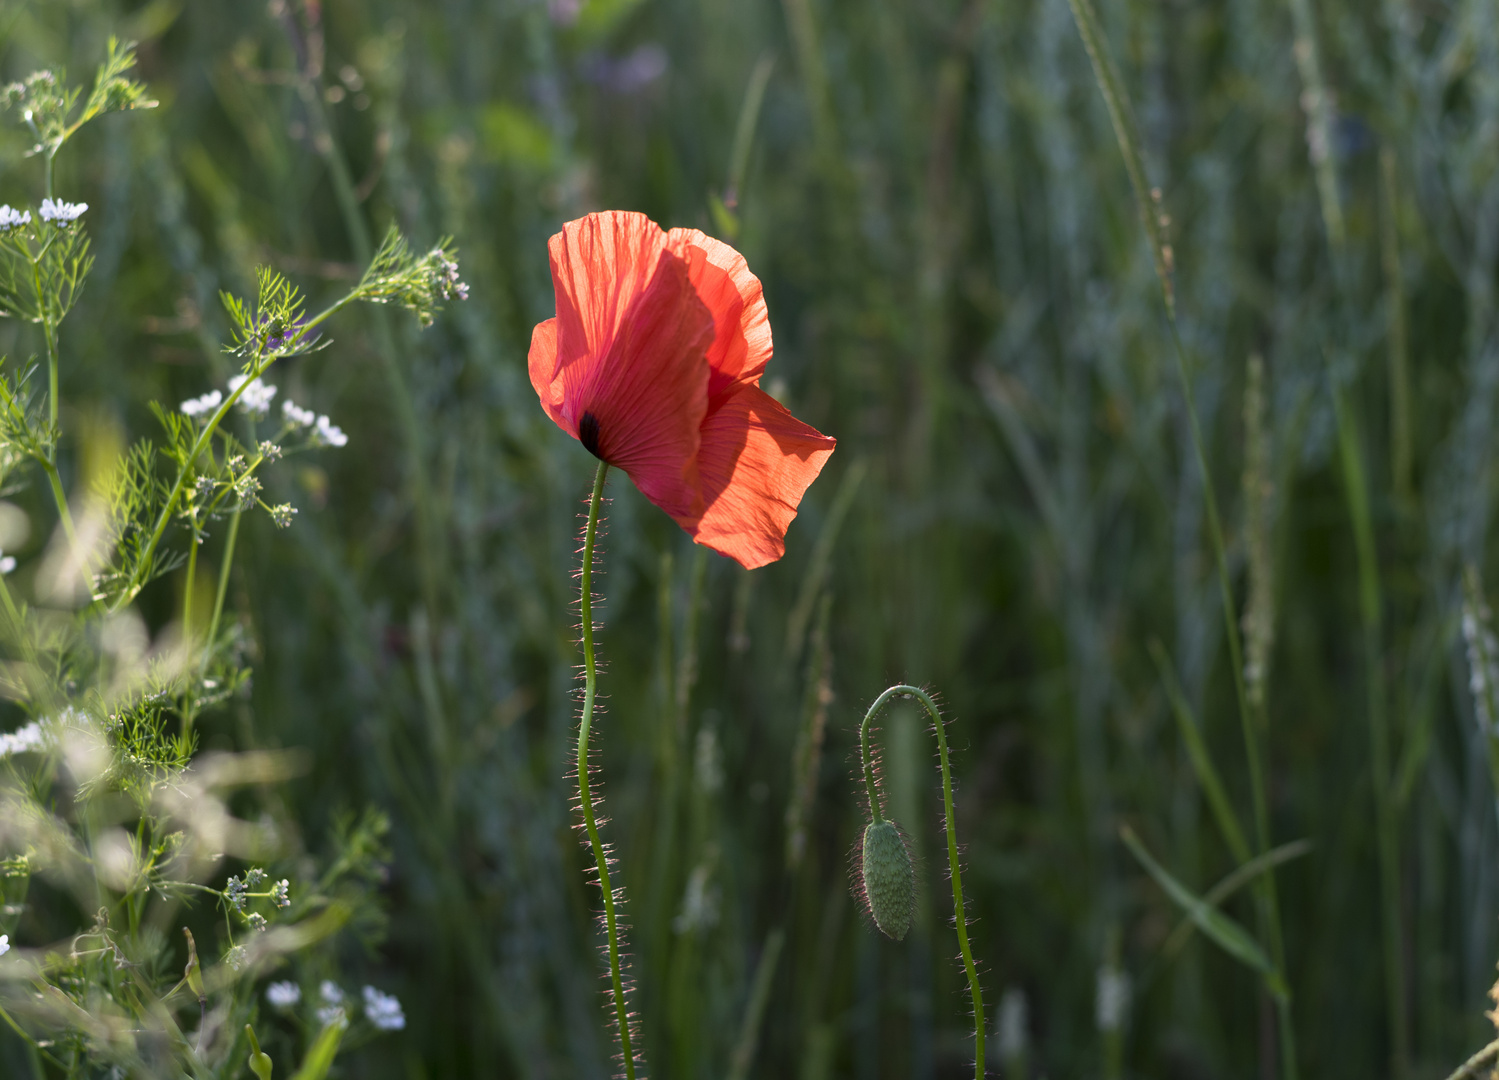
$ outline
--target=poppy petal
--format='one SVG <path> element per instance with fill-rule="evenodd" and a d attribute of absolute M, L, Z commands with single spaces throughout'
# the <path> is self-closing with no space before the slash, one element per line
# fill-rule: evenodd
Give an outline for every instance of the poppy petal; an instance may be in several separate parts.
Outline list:
<path fill-rule="evenodd" d="M 697 469 L 701 427 L 707 411 L 709 370 L 704 353 L 713 335 L 713 318 L 691 287 L 685 263 L 663 251 L 654 276 L 620 322 L 608 353 L 594 366 L 587 381 L 570 393 L 561 411 L 573 409 L 574 433 L 596 456 L 627 471 L 643 495 L 672 516 L 697 514 L 702 508 Z"/>
<path fill-rule="evenodd" d="M 797 419 L 774 399 L 756 386 L 742 386 L 703 422 L 698 465 L 704 508 L 695 522 L 673 515 L 695 540 L 751 569 L 773 562 L 785 553 L 784 537 L 807 487 L 815 480 L 837 443 Z"/>
<path fill-rule="evenodd" d="M 715 405 L 726 395 L 742 385 L 756 386 L 773 352 L 772 336 L 761 281 L 749 270 L 746 260 L 737 250 L 695 229 L 675 228 L 666 234 L 667 248 L 687 262 L 693 285 L 715 318 L 715 338 L 707 353 L 712 373 L 709 389 L 710 399 Z"/>
<path fill-rule="evenodd" d="M 556 299 L 556 352 L 551 371 L 532 372 L 533 384 L 550 386 L 550 397 L 573 425 L 573 435 L 582 416 L 570 408 L 577 394 L 609 352 L 623 323 L 656 273 L 665 245 L 665 233 L 644 214 L 611 210 L 568 222 L 549 241 L 550 264 Z"/>
<path fill-rule="evenodd" d="M 528 357 L 528 369 L 532 385 L 538 394 L 543 409 L 552 420 L 571 434 L 577 433 L 563 418 L 560 408 L 562 402 L 562 388 L 560 380 L 555 379 L 557 355 L 557 321 L 555 317 L 537 324 L 534 329 Z"/>

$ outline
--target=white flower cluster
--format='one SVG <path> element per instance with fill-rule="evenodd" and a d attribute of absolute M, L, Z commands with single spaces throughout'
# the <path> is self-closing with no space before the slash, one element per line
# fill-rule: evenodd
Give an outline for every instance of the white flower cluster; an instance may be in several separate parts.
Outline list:
<path fill-rule="evenodd" d="M 254 419 L 262 419 L 269 413 L 271 401 L 277 393 L 277 387 L 265 383 L 258 377 L 242 391 L 236 406 Z M 239 390 L 248 377 L 241 374 L 231 378 L 227 384 L 231 394 Z"/>
<path fill-rule="evenodd" d="M 19 211 L 6 204 L 0 206 L 0 230 L 8 232 L 31 222 L 31 214 L 29 210 Z"/>
<path fill-rule="evenodd" d="M 182 402 L 179 407 L 181 412 L 192 419 L 208 414 L 217 409 L 223 399 L 220 391 L 214 390 L 195 398 Z"/>
<path fill-rule="evenodd" d="M 10 950 L 9 940 L 8 935 L 0 935 L 0 957 Z"/>
<path fill-rule="evenodd" d="M 13 755 L 41 750 L 48 746 L 51 740 L 39 721 L 34 721 L 11 733 L 0 733 L 0 759 Z"/>
<path fill-rule="evenodd" d="M 289 399 L 283 402 L 282 412 L 285 422 L 292 427 L 305 427 L 312 426 L 316 421 L 316 414 L 311 410 L 302 408 Z"/>
<path fill-rule="evenodd" d="M 302 995 L 300 987 L 297 983 L 290 981 L 279 981 L 268 985 L 266 992 L 266 998 L 273 1007 L 280 1009 L 288 1009 L 299 1003 Z"/>
<path fill-rule="evenodd" d="M 366 1016 L 374 1027 L 382 1031 L 396 1031 L 404 1029 L 406 1022 L 401 1004 L 395 996 L 384 993 L 372 986 L 367 985 L 362 989 Z"/>
<path fill-rule="evenodd" d="M 66 225 L 75 221 L 89 208 L 87 203 L 69 203 L 62 200 L 43 199 L 40 210 L 40 215 L 44 221 Z"/>
<path fill-rule="evenodd" d="M 0 575 L 5 575 L 11 572 L 16 568 L 17 560 L 12 556 L 4 555 L 3 550 L 0 550 Z"/>
<path fill-rule="evenodd" d="M 348 437 L 341 429 L 331 423 L 328 416 L 324 414 L 318 416 L 315 428 L 311 437 L 311 444 L 316 446 L 321 445 L 326 445 L 334 447 L 342 447 L 348 444 Z"/>
<path fill-rule="evenodd" d="M 345 1019 L 345 1011 L 343 1005 L 345 998 L 344 993 L 338 985 L 330 980 L 324 980 L 320 985 L 320 996 L 325 1005 L 317 1010 L 315 1015 L 319 1022 L 326 1026 L 341 1022 Z"/>

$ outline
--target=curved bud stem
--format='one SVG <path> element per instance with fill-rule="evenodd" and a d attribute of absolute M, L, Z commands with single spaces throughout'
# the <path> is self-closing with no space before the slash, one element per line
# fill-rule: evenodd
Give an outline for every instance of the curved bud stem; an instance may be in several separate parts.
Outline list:
<path fill-rule="evenodd" d="M 872 719 L 888 701 L 896 697 L 915 698 L 926 708 L 933 722 L 939 750 L 947 841 L 957 937 L 968 982 L 976 1028 L 975 1043 L 975 1080 L 983 1080 L 985 1057 L 985 1032 L 982 993 L 968 938 L 954 814 L 948 750 L 943 719 L 934 701 L 923 689 L 902 683 L 889 688 L 876 699 L 865 715 L 860 732 L 863 767 L 873 821 L 882 821 L 874 778 L 869 732 Z"/>
<path fill-rule="evenodd" d="M 597 469 L 590 501 L 582 554 L 580 610 L 585 672 L 584 697 L 578 736 L 577 763 L 580 802 L 590 846 L 594 854 L 604 905 L 612 993 L 626 1080 L 635 1080 L 635 1065 L 626 999 L 620 966 L 615 900 L 607 864 L 607 857 L 598 832 L 589 776 L 589 739 L 596 694 L 597 676 L 593 632 L 591 580 L 598 520 L 608 464 L 601 460 Z"/>

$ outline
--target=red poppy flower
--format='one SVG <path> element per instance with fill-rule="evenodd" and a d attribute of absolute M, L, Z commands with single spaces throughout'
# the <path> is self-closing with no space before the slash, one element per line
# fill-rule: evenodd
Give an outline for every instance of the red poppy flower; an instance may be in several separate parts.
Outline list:
<path fill-rule="evenodd" d="M 784 555 L 784 536 L 803 494 L 833 451 L 835 441 L 798 420 L 757 385 L 773 350 L 762 286 L 738 251 L 696 230 L 674 229 L 667 233 L 642 214 L 613 210 L 567 223 L 548 243 L 558 315 L 535 326 L 529 356 L 529 375 L 548 416 L 595 455 L 628 473 L 639 490 L 699 542 L 754 569 Z"/>

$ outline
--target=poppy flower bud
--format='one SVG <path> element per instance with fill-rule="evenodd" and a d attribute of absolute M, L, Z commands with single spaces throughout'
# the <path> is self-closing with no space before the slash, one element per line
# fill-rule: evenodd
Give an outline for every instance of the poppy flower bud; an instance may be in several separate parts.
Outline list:
<path fill-rule="evenodd" d="M 863 838 L 861 866 L 865 899 L 870 913 L 879 929 L 894 940 L 903 940 L 910 926 L 915 900 L 914 873 L 911 859 L 905 840 L 897 826 L 890 820 L 881 820 L 867 825 Z"/>

